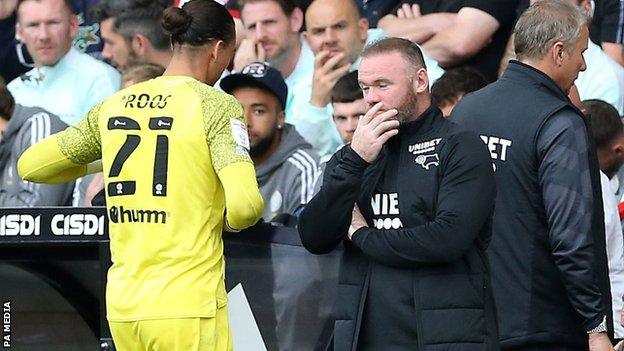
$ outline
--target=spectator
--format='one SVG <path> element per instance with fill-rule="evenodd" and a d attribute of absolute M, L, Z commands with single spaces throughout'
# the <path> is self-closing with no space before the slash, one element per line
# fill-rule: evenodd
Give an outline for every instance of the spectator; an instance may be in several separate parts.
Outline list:
<path fill-rule="evenodd" d="M 368 107 L 364 99 L 363 94 L 358 82 L 358 70 L 348 73 L 339 79 L 333 87 L 331 97 L 331 101 L 333 112 L 333 120 L 340 137 L 343 144 L 347 144 L 351 143 L 352 138 L 360 117 L 367 113 Z"/>
<path fill-rule="evenodd" d="M 16 15 L 16 11 L 18 0 L 5 0 L 0 2 L 0 62 L 3 62 L 0 66 L 0 76 L 7 82 L 12 80 L 22 74 L 26 72 L 33 66 L 29 55 L 26 49 L 16 41 L 15 35 Z"/>
<path fill-rule="evenodd" d="M 404 37 L 422 45 L 423 50 L 439 63 L 444 69 L 463 64 L 474 66 L 490 81 L 494 81 L 497 77 L 498 67 L 513 25 L 517 0 L 500 0 L 496 1 L 486 0 L 440 0 L 436 1 L 424 0 L 410 0 L 405 2 L 379 21 L 379 27 L 392 36 Z"/>
<path fill-rule="evenodd" d="M 620 116 L 624 115 L 624 68 L 610 57 L 595 43 L 588 39 L 588 47 L 584 54 L 586 65 L 586 71 L 580 72 L 575 84 L 577 86 L 581 100 L 596 99 L 602 100 L 614 106 L 617 110 Z M 591 14 L 591 0 L 568 0 L 573 4 L 578 6 L 587 13 Z"/>
<path fill-rule="evenodd" d="M 307 44 L 299 34 L 303 24 L 303 12 L 293 0 L 241 0 L 240 4 L 241 18 L 246 29 L 246 38 L 241 41 L 234 60 L 234 71 L 240 72 L 244 66 L 256 61 L 260 62 L 265 61 L 278 70 L 282 74 L 290 92 L 286 110 L 288 114 L 294 88 L 302 79 L 312 74 L 314 61 L 313 54 Z"/>
<path fill-rule="evenodd" d="M 287 121 L 293 124 L 320 155 L 324 156 L 334 151 L 341 143 L 340 138 L 331 121 L 332 112 L 330 102 L 331 91 L 337 80 L 349 71 L 359 69 L 359 56 L 365 45 L 373 42 L 384 37 L 383 31 L 376 29 L 369 29 L 367 20 L 360 17 L 356 3 L 352 0 L 314 0 L 306 12 L 306 31 L 304 35 L 315 55 L 314 64 L 314 73 L 295 87 L 296 94 L 293 100 L 292 107 L 287 116 Z M 432 81 L 441 76 L 442 71 L 435 62 L 425 57 L 426 65 Z"/>
<path fill-rule="evenodd" d="M 439 109 L 431 106 L 428 79 L 421 51 L 412 41 L 388 37 L 365 48 L 358 76 L 367 104 L 371 107 L 361 119 L 350 145 L 337 152 L 328 163 L 320 191 L 304 209 L 300 217 L 299 230 L 304 247 L 314 254 L 328 253 L 344 242 L 344 252 L 340 274 L 334 337 L 334 350 L 498 350 L 496 322 L 485 252 L 491 233 L 490 221 L 494 208 L 495 189 L 493 173 L 486 149 L 476 134 L 463 131 L 442 117 Z"/>
<path fill-rule="evenodd" d="M 285 123 L 285 107 L 287 96 L 287 87 L 279 71 L 262 63 L 253 63 L 244 67 L 241 73 L 229 75 L 221 80 L 221 87 L 224 91 L 232 94 L 243 105 L 250 141 L 250 154 L 256 169 L 256 175 L 262 196 L 266 204 L 263 214 L 264 221 L 269 221 L 280 213 L 296 214 L 297 210 L 309 201 L 313 194 L 313 186 L 320 172 L 318 156 L 312 151 L 311 147 L 295 129 L 292 125 Z"/>
<path fill-rule="evenodd" d="M 623 306 L 624 290 L 624 241 L 618 208 L 618 201 L 615 196 L 615 192 L 611 186 L 610 178 L 614 177 L 624 162 L 624 129 L 618 112 L 608 103 L 598 100 L 587 100 L 583 102 L 591 119 L 593 141 L 596 147 L 601 179 L 607 254 L 611 287 L 612 307 L 614 319 L 613 327 L 615 339 L 624 339 L 624 328 L 618 321 Z"/>
<path fill-rule="evenodd" d="M 131 66 L 142 63 L 151 63 L 166 67 L 171 59 L 171 44 L 168 37 L 164 33 L 160 25 L 163 10 L 171 2 L 162 0 L 155 1 L 149 0 L 103 0 L 91 9 L 91 14 L 94 19 L 100 22 L 101 32 L 104 39 L 104 47 L 102 53 L 103 58 L 110 61 L 112 65 L 122 72 Z"/>
<path fill-rule="evenodd" d="M 452 119 L 467 128 L 475 130 L 488 145 L 495 169 L 496 184 L 498 189 L 489 254 L 502 350 L 613 350 L 606 331 L 611 319 L 609 284 L 605 247 L 604 220 L 600 191 L 598 165 L 592 150 L 584 116 L 568 99 L 567 95 L 579 72 L 585 69 L 583 54 L 588 42 L 587 17 L 569 1 L 548 0 L 534 3 L 519 19 L 515 29 L 515 49 L 519 61 L 511 61 L 502 77 L 497 81 L 478 91 L 464 97 L 453 110 Z"/>
<path fill-rule="evenodd" d="M 85 54 L 78 52 L 72 45 L 72 40 L 77 30 L 77 21 L 70 8 L 69 0 L 25 0 L 19 2 L 17 34 L 26 45 L 34 60 L 35 68 L 9 83 L 8 87 L 18 104 L 26 106 L 39 106 L 58 116 L 68 125 L 73 125 L 94 105 L 117 90 L 119 86 L 119 74 L 111 67 Z M 52 27 L 49 23 L 56 23 Z"/>
<path fill-rule="evenodd" d="M 432 101 L 434 105 L 441 109 L 444 117 L 449 118 L 454 107 L 461 99 L 465 95 L 469 93 L 480 89 L 486 86 L 487 82 L 484 76 L 477 70 L 469 66 L 455 68 L 448 70 L 433 84 L 431 89 Z"/>
<path fill-rule="evenodd" d="M 0 207 L 21 207 L 60 206 L 69 205 L 74 182 L 52 185 L 45 185 L 29 182 L 22 179 L 17 172 L 17 161 L 23 152 L 35 143 L 68 127 L 59 118 L 40 108 L 15 105 L 14 99 L 4 84 L 0 80 Z"/>
<path fill-rule="evenodd" d="M 386 15 L 390 13 L 401 0 L 358 0 L 358 6 L 361 10 L 364 17 L 366 17 L 368 21 L 371 28 L 376 28 L 379 20 Z"/>
<path fill-rule="evenodd" d="M 624 0 L 596 0 L 591 3 L 593 3 L 593 20 L 590 29 L 590 37 L 593 42 L 599 44 L 605 52 L 615 61 L 624 67 Z"/>

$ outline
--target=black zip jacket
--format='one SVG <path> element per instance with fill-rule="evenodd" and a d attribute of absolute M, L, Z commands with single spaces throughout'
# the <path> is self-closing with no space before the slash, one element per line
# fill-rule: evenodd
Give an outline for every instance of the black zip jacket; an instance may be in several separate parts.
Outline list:
<path fill-rule="evenodd" d="M 498 350 L 498 340 L 487 258 L 485 252 L 490 239 L 495 187 L 491 161 L 484 143 L 472 132 L 461 131 L 456 125 L 443 118 L 439 109 L 431 107 L 416 120 L 402 125 L 397 136 L 388 141 L 377 160 L 370 165 L 348 146 L 337 152 L 328 163 L 320 191 L 306 206 L 300 218 L 299 230 L 303 245 L 314 254 L 328 253 L 344 241 L 344 251 L 339 280 L 334 339 L 334 350 L 440 350 L 444 349 L 479 350 Z M 352 242 L 345 238 L 356 201 L 369 226 L 355 231 Z"/>
<path fill-rule="evenodd" d="M 530 348 L 543 349 L 548 345 L 578 350 L 588 350 L 586 332 L 599 325 L 605 317 L 610 321 L 610 298 L 605 246 L 604 221 L 601 197 L 601 188 L 595 152 L 588 134 L 588 121 L 569 101 L 566 95 L 548 76 L 536 69 L 517 61 L 511 61 L 500 80 L 463 98 L 453 111 L 452 120 L 476 131 L 487 144 L 496 168 L 495 175 L 498 189 L 493 224 L 492 242 L 488 249 L 494 290 L 502 349 Z"/>

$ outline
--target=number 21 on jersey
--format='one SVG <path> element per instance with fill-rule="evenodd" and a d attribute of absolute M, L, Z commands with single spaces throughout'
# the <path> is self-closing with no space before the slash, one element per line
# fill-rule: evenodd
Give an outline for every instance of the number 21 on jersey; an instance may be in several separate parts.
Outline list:
<path fill-rule="evenodd" d="M 167 196 L 167 178 L 169 146 L 169 139 L 167 135 L 163 134 L 157 134 L 152 177 L 152 196 Z M 124 142 L 114 158 L 108 174 L 108 179 L 118 178 L 125 163 L 137 148 L 141 142 L 141 136 L 135 133 L 129 132 Z M 136 180 L 128 179 L 116 179 L 113 181 L 108 182 L 107 191 L 108 196 L 116 196 L 131 195 L 136 192 Z M 117 116 L 109 119 L 107 127 L 108 130 L 117 130 L 140 131 L 141 129 L 138 122 L 129 117 L 123 116 Z M 151 130 L 171 130 L 173 123 L 173 118 L 161 116 L 150 118 L 148 128 Z"/>

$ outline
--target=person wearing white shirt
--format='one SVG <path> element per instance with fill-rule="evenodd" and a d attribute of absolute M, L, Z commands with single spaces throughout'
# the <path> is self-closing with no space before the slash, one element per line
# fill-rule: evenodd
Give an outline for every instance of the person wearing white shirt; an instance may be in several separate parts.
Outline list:
<path fill-rule="evenodd" d="M 17 36 L 26 46 L 34 61 L 35 68 L 10 82 L 7 86 L 18 104 L 31 107 L 41 107 L 60 117 L 62 121 L 69 125 L 75 124 L 94 105 L 118 90 L 120 85 L 120 75 L 114 68 L 72 48 L 72 38 L 77 34 L 78 26 L 76 16 L 72 14 L 70 0 L 26 0 L 19 2 L 18 10 Z"/>
<path fill-rule="evenodd" d="M 583 55 L 586 63 L 586 69 L 580 73 L 575 83 L 578 89 L 581 100 L 596 99 L 602 100 L 614 106 L 617 110 L 620 116 L 624 115 L 624 68 L 606 53 L 595 43 L 588 39 L 588 46 Z M 572 0 L 589 14 L 592 13 L 591 0 Z"/>
<path fill-rule="evenodd" d="M 624 289 L 624 236 L 618 210 L 618 202 L 615 195 L 616 190 L 611 185 L 610 178 L 614 177 L 624 162 L 624 130 L 621 119 L 613 106 L 601 100 L 587 100 L 583 103 L 592 121 L 592 136 L 596 149 L 601 173 L 602 199 L 604 208 L 606 244 L 614 321 L 614 332 L 616 339 L 624 339 L 624 328 L 619 322 L 619 317 L 623 307 Z"/>
<path fill-rule="evenodd" d="M 237 50 L 234 61 L 233 72 L 240 72 L 243 67 L 253 62 L 266 62 L 281 73 L 288 88 L 289 94 L 286 106 L 286 112 L 288 116 L 289 106 L 293 97 L 294 87 L 304 78 L 312 74 L 313 68 L 314 55 L 305 41 L 301 36 L 299 32 L 303 25 L 303 12 L 293 0 L 245 0 L 239 2 L 241 17 L 245 31 L 245 38 L 241 42 Z"/>
<path fill-rule="evenodd" d="M 361 16 L 354 1 L 350 0 L 335 1 L 331 0 L 315 0 L 308 6 L 305 16 L 307 30 L 303 34 L 315 55 L 314 66 L 314 73 L 298 84 L 294 89 L 295 94 L 290 111 L 287 115 L 287 122 L 294 124 L 297 129 L 321 156 L 334 152 L 336 148 L 341 143 L 341 139 L 332 122 L 332 107 L 330 103 L 331 90 L 339 78 L 347 73 L 359 69 L 360 55 L 365 46 L 386 36 L 381 29 L 369 29 L 367 19 Z M 445 72 L 436 63 L 424 53 L 424 58 L 431 84 Z"/>

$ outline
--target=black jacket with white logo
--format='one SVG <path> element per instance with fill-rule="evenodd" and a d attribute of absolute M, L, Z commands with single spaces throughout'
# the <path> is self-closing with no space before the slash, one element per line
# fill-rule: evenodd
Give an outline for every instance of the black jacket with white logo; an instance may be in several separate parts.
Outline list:
<path fill-rule="evenodd" d="M 553 80 L 539 70 L 518 61 L 511 61 L 499 81 L 463 98 L 453 111 L 452 120 L 478 133 L 487 144 L 496 168 L 495 176 L 498 189 L 493 224 L 492 242 L 488 249 L 498 316 L 501 345 L 505 350 L 526 347 L 543 349 L 549 345 L 578 350 L 588 350 L 586 333 L 600 324 L 605 316 L 611 321 L 610 295 L 605 246 L 604 222 L 598 166 L 587 128 L 588 121 L 570 102 L 566 95 Z"/>
<path fill-rule="evenodd" d="M 436 349 L 498 350 L 497 329 L 486 252 L 491 233 L 491 220 L 495 195 L 495 187 L 491 161 L 484 143 L 472 132 L 461 131 L 455 124 L 444 119 L 439 109 L 431 107 L 415 121 L 402 125 L 397 136 L 388 141 L 377 160 L 370 165 L 362 159 L 348 146 L 337 152 L 328 163 L 320 191 L 305 208 L 300 219 L 299 229 L 303 245 L 314 254 L 327 253 L 344 241 L 345 246 L 339 281 L 334 338 L 334 350 L 432 350 Z M 359 206 L 369 226 L 358 230 L 350 242 L 346 236 L 355 202 Z"/>

